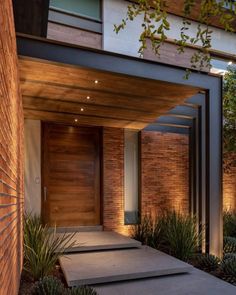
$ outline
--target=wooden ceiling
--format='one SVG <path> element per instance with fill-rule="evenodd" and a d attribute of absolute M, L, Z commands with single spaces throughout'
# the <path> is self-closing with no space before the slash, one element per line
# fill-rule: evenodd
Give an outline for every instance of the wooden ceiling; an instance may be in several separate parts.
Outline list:
<path fill-rule="evenodd" d="M 39 60 L 24 58 L 19 59 L 20 76 L 25 118 L 38 119 L 45 121 L 50 121 L 63 122 L 69 124 L 77 124 L 126 128 L 137 129 L 142 129 L 172 108 L 199 92 L 201 89 L 193 87 L 134 77 L 99 71 L 91 69 L 55 63 L 51 63 Z"/>

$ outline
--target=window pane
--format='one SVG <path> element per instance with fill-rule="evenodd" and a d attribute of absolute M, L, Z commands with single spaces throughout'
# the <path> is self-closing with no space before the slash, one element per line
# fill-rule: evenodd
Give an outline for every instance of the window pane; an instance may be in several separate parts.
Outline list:
<path fill-rule="evenodd" d="M 51 6 L 55 7 L 71 12 L 76 13 L 94 18 L 99 20 L 101 19 L 100 6 L 100 0 L 55 0 L 51 0 L 50 3 Z"/>
<path fill-rule="evenodd" d="M 139 201 L 139 184 L 138 177 L 139 173 L 138 172 L 139 166 L 138 161 L 139 163 L 138 154 L 138 132 L 135 131 L 125 130 L 125 148 L 124 152 L 125 156 L 124 174 L 125 194 L 124 202 L 125 218 L 125 224 L 132 224 L 137 223 L 138 219 Z"/>

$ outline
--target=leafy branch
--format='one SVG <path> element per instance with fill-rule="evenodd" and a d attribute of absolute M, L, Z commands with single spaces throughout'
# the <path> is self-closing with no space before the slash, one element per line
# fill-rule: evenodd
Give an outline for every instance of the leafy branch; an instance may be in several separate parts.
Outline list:
<path fill-rule="evenodd" d="M 189 33 L 192 23 L 189 19 L 193 10 L 195 9 L 198 1 L 194 0 L 185 0 L 182 9 L 183 13 L 182 24 L 180 31 L 180 37 L 175 40 L 178 53 L 181 54 L 185 52 L 185 48 L 189 45 L 198 45 L 198 49 L 194 53 L 191 58 L 191 68 L 200 70 L 207 69 L 211 67 L 210 63 L 211 59 L 209 52 L 212 40 L 212 31 L 210 28 L 211 23 L 214 18 L 218 18 L 219 22 L 223 27 L 225 31 L 234 32 L 233 22 L 236 18 L 236 3 L 232 0 L 227 0 L 223 1 L 219 0 L 201 0 L 198 18 L 198 27 L 195 35 L 193 36 Z M 114 25 L 114 30 L 117 34 L 126 27 L 129 21 L 134 21 L 137 16 L 142 16 L 142 30 L 139 39 L 141 44 L 139 50 L 141 57 L 147 47 L 147 38 L 151 41 L 153 51 L 158 55 L 160 55 L 160 48 L 168 38 L 166 33 L 172 28 L 168 19 L 168 6 L 166 0 L 137 0 L 136 3 L 129 4 L 128 6 L 126 15 L 119 25 Z"/>

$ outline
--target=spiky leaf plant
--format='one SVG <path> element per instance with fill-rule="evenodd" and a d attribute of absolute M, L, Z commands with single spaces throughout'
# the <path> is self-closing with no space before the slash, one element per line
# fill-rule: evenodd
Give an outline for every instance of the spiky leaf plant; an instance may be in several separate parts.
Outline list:
<path fill-rule="evenodd" d="M 86 286 L 78 286 L 80 287 L 75 287 L 70 290 L 67 295 L 98 295 L 98 294 L 92 287 Z"/>
<path fill-rule="evenodd" d="M 225 254 L 228 253 L 236 253 L 236 238 L 227 236 L 225 237 L 224 238 L 224 249 L 223 249 Z"/>
<path fill-rule="evenodd" d="M 224 280 L 228 281 L 228 282 L 233 284 L 236 285 L 236 256 L 233 256 L 228 254 L 228 257 L 224 258 L 221 264 L 221 269 L 223 276 L 222 276 Z"/>
<path fill-rule="evenodd" d="M 216 271 L 219 268 L 220 260 L 219 258 L 213 255 L 205 253 L 201 254 L 199 254 L 194 257 L 194 266 L 196 266 L 198 268 L 208 272 Z"/>
<path fill-rule="evenodd" d="M 152 233 L 153 229 L 153 221 L 150 215 L 145 215 L 140 221 L 138 224 L 131 227 L 131 237 L 136 240 L 140 241 L 142 244 L 147 245 L 151 238 Z"/>
<path fill-rule="evenodd" d="M 76 243 L 73 240 L 74 234 L 68 234 L 56 235 L 56 228 L 52 231 L 47 225 L 43 225 L 39 217 L 32 216 L 27 214 L 24 219 L 24 268 L 26 272 L 35 281 L 48 275 L 52 272 L 59 257 L 65 254 L 66 251 Z"/>
<path fill-rule="evenodd" d="M 63 284 L 62 285 L 61 281 L 54 277 L 50 276 L 49 276 L 41 279 L 37 282 L 35 284 L 32 291 L 32 295 L 61 295 L 65 294 L 65 292 Z"/>
<path fill-rule="evenodd" d="M 202 239 L 202 233 L 197 231 L 197 224 L 195 218 L 188 215 L 184 215 L 180 213 L 174 211 L 172 212 L 167 212 L 163 217 L 163 226 L 165 230 L 164 237 L 164 243 L 166 250 L 166 252 L 184 261 L 188 261 L 193 255 L 193 254 L 197 252 L 199 245 Z"/>
<path fill-rule="evenodd" d="M 224 236 L 236 237 L 236 212 L 232 211 L 225 211 L 223 215 L 223 222 Z"/>

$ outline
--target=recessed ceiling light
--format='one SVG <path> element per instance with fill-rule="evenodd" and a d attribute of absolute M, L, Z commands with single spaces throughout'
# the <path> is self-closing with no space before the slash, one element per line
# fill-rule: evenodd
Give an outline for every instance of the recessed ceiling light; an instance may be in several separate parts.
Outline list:
<path fill-rule="evenodd" d="M 229 60 L 228 65 L 232 65 L 232 61 L 230 61 Z"/>
<path fill-rule="evenodd" d="M 74 119 L 75 122 L 78 122 L 78 119 Z"/>
<path fill-rule="evenodd" d="M 94 83 L 97 84 L 98 84 L 98 80 L 95 80 Z"/>
<path fill-rule="evenodd" d="M 84 108 L 83 108 L 80 109 L 82 113 L 84 110 Z"/>
<path fill-rule="evenodd" d="M 90 98 L 90 96 L 87 96 L 87 100 L 91 99 Z"/>

